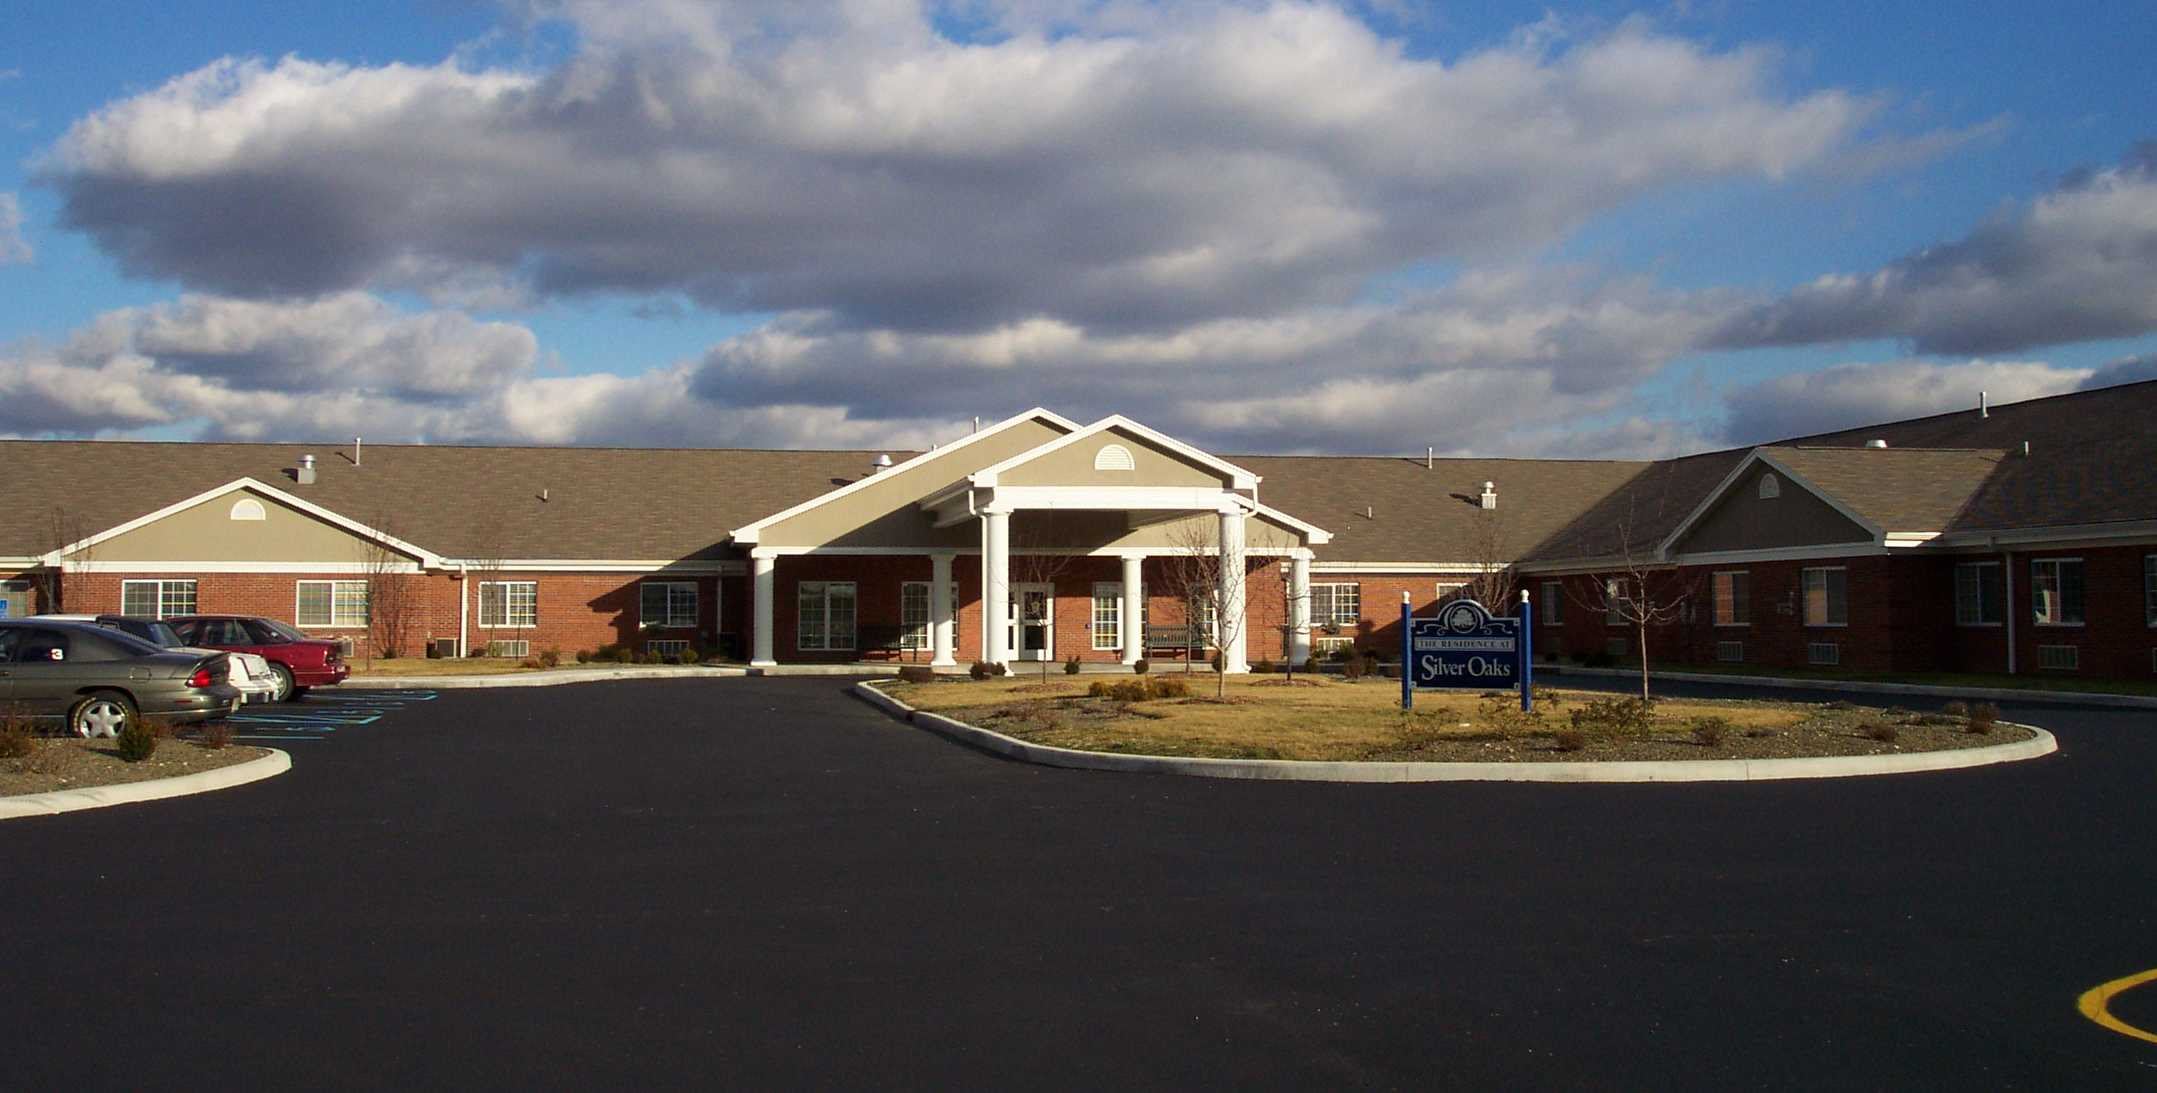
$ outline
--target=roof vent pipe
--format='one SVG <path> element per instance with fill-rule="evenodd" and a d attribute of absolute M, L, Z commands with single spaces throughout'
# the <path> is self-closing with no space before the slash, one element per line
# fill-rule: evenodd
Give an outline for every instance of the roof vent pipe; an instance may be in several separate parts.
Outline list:
<path fill-rule="evenodd" d="M 1374 506 L 1366 506 L 1366 511 L 1365 513 L 1366 519 L 1375 519 L 1374 510 Z"/>
<path fill-rule="evenodd" d="M 2030 441 L 2026 440 L 2022 442 L 2021 449 L 2022 456 L 2026 458 L 2030 456 L 2031 452 L 2031 445 Z"/>
<path fill-rule="evenodd" d="M 976 433 L 980 432 L 980 419 L 979 415 L 974 415 L 972 419 L 972 431 Z"/>
<path fill-rule="evenodd" d="M 295 479 L 298 484 L 303 485 L 313 484 L 316 479 L 315 456 L 311 454 L 305 454 L 300 457 L 298 467 L 295 474 Z"/>
<path fill-rule="evenodd" d="M 1486 481 L 1483 486 L 1479 499 L 1481 508 L 1485 510 L 1494 510 L 1497 506 L 1498 500 L 1494 482 Z"/>
<path fill-rule="evenodd" d="M 882 453 L 872 462 L 870 471 L 872 475 L 878 474 L 888 469 L 894 464 L 888 453 Z"/>
<path fill-rule="evenodd" d="M 1888 441 L 1879 438 L 1869 440 L 1865 443 L 1865 447 L 1869 449 L 1885 449 L 1889 447 Z"/>
<path fill-rule="evenodd" d="M 1427 447 L 1426 462 L 1426 470 L 1434 469 L 1434 447 Z"/>
<path fill-rule="evenodd" d="M 1980 390 L 1980 418 L 1989 418 L 1989 391 Z"/>
<path fill-rule="evenodd" d="M 361 464 L 362 444 L 362 437 L 355 436 L 353 455 L 353 465 L 357 467 Z"/>

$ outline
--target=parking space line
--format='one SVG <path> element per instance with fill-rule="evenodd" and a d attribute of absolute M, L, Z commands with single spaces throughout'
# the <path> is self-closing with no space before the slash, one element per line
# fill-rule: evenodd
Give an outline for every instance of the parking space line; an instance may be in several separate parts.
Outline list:
<path fill-rule="evenodd" d="M 2157 1044 L 2157 1034 L 2142 1029 L 2120 1020 L 2110 1013 L 2109 1006 L 2112 999 L 2121 993 L 2157 979 L 2157 969 L 2151 969 L 2101 984 L 2083 993 L 2077 1000 L 2077 1008 L 2083 1015 L 2099 1025 L 2117 1033 Z"/>

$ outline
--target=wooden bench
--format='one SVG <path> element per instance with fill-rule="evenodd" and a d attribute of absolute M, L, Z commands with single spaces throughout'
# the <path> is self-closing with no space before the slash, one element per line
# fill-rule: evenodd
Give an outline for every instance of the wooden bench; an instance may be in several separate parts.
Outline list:
<path fill-rule="evenodd" d="M 1144 648 L 1149 656 L 1158 653 L 1178 653 L 1188 656 L 1202 653 L 1211 646 L 1203 627 L 1193 627 L 1182 625 L 1149 625 L 1144 628 Z"/>

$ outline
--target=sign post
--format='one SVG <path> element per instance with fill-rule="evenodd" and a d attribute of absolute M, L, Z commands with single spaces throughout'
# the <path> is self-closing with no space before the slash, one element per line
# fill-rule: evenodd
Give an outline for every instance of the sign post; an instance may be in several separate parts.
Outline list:
<path fill-rule="evenodd" d="M 1532 607 L 1524 591 L 1517 616 L 1494 616 L 1476 600 L 1459 600 L 1443 605 L 1436 617 L 1416 618 L 1404 592 L 1402 611 L 1403 653 L 1403 709 L 1413 709 L 1413 690 L 1463 688 L 1486 690 L 1518 687 L 1523 711 L 1532 711 L 1530 643 Z"/>

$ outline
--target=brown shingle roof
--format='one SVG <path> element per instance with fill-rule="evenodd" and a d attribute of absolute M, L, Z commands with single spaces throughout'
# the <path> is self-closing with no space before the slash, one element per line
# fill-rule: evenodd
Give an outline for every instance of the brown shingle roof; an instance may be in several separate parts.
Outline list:
<path fill-rule="evenodd" d="M 2005 458 L 2002 452 L 1943 449 L 1892 448 L 1881 450 L 1777 446 L 1761 449 L 1801 478 L 1881 529 L 1892 532 L 1939 532 L 1952 527 Z"/>

